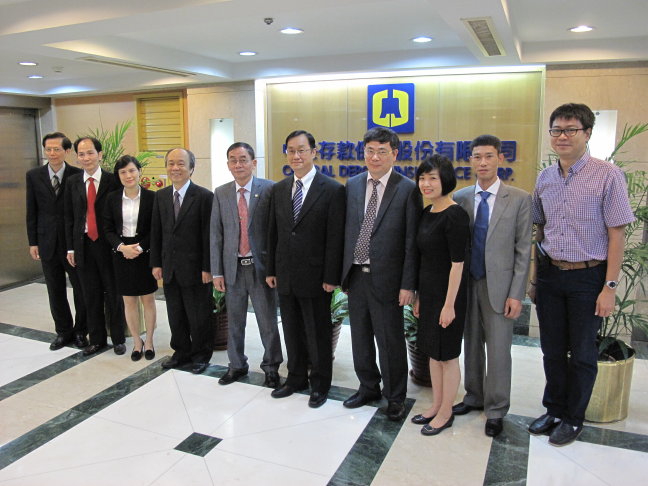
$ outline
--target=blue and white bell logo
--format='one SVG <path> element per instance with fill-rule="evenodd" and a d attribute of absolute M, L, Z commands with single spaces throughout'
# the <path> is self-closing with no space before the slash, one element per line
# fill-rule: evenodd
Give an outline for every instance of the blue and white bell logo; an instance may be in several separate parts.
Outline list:
<path fill-rule="evenodd" d="M 397 133 L 414 133 L 414 92 L 415 88 L 413 83 L 402 83 L 396 84 L 368 85 L 368 129 L 379 126 L 390 128 Z"/>

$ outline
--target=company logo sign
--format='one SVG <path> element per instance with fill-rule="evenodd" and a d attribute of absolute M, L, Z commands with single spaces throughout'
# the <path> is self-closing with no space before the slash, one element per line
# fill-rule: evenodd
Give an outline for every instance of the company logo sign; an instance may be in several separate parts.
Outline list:
<path fill-rule="evenodd" d="M 397 133 L 414 133 L 414 100 L 415 88 L 413 83 L 402 83 L 400 84 L 368 85 L 368 129 L 379 126 L 391 128 Z"/>

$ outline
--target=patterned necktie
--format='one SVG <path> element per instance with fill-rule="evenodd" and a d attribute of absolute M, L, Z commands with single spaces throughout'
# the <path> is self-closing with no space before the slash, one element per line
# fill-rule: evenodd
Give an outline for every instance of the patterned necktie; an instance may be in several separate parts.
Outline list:
<path fill-rule="evenodd" d="M 173 209 L 174 207 L 174 216 L 177 221 L 181 206 L 180 195 L 178 191 L 175 191 L 174 196 Z"/>
<path fill-rule="evenodd" d="M 369 259 L 370 238 L 376 216 L 378 201 L 378 195 L 377 188 L 380 182 L 379 180 L 369 179 L 373 186 L 372 192 L 367 206 L 354 253 L 354 259 L 361 265 Z"/>
<path fill-rule="evenodd" d="M 52 186 L 56 196 L 57 195 L 58 195 L 60 191 L 60 182 L 59 178 L 56 174 L 52 177 L 51 182 Z"/>
<path fill-rule="evenodd" d="M 486 276 L 485 261 L 485 244 L 488 230 L 489 220 L 489 208 L 487 200 L 491 194 L 486 191 L 481 191 L 480 194 L 482 199 L 479 204 L 473 227 L 473 237 L 470 268 L 470 273 L 474 279 L 479 280 Z"/>
<path fill-rule="evenodd" d="M 97 226 L 95 209 L 96 195 L 96 188 L 94 184 L 94 178 L 90 177 L 88 178 L 87 205 L 86 217 L 87 227 L 87 232 L 88 236 L 92 241 L 96 241 L 98 238 L 98 231 Z"/>
<path fill-rule="evenodd" d="M 302 193 L 303 184 L 300 179 L 296 179 L 296 189 L 292 201 L 294 221 L 296 221 L 302 207 L 303 191 Z"/>
<path fill-rule="evenodd" d="M 248 230 L 248 207 L 245 195 L 245 188 L 240 188 L 239 191 L 240 195 L 238 199 L 238 211 L 240 226 L 239 255 L 245 257 L 250 252 L 250 248 Z"/>

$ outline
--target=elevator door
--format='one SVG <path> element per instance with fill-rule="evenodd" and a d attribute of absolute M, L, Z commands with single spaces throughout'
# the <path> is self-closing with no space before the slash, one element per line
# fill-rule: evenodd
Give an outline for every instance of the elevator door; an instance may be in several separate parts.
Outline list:
<path fill-rule="evenodd" d="M 40 264 L 32 260 L 29 254 L 25 220 L 26 207 L 25 180 L 26 171 L 37 166 L 39 162 L 37 127 L 37 110 L 10 108 L 0 108 L 0 288 L 31 279 L 42 274 Z"/>

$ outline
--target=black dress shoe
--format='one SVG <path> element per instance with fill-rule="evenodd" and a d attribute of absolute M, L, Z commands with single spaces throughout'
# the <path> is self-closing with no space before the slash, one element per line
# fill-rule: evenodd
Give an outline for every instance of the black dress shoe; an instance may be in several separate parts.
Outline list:
<path fill-rule="evenodd" d="M 232 383 L 247 375 L 249 370 L 245 369 L 236 369 L 228 368 L 227 372 L 219 379 L 218 383 L 222 385 L 227 385 Z"/>
<path fill-rule="evenodd" d="M 551 434 L 549 439 L 549 443 L 555 446 L 564 446 L 569 444 L 576 440 L 582 431 L 582 425 L 578 426 L 573 426 L 564 422 L 560 422 L 560 424 L 555 428 Z"/>
<path fill-rule="evenodd" d="M 153 360 L 155 356 L 155 351 L 152 347 L 152 349 L 146 350 L 144 350 L 144 356 L 146 360 Z"/>
<path fill-rule="evenodd" d="M 443 430 L 452 426 L 454 419 L 454 415 L 452 415 L 445 424 L 440 427 L 435 428 L 429 425 L 424 425 L 421 430 L 421 434 L 428 436 L 438 435 Z"/>
<path fill-rule="evenodd" d="M 350 409 L 357 408 L 363 406 L 371 401 L 382 399 L 380 393 L 366 395 L 359 391 L 358 391 L 343 402 L 343 406 Z"/>
<path fill-rule="evenodd" d="M 179 359 L 175 356 L 171 356 L 160 365 L 164 369 L 170 369 L 177 368 L 187 362 Z"/>
<path fill-rule="evenodd" d="M 84 356 L 88 356 L 96 353 L 104 349 L 107 345 L 105 344 L 93 344 L 88 346 L 84 349 L 83 354 Z"/>
<path fill-rule="evenodd" d="M 56 335 L 58 336 L 54 339 L 50 345 L 49 349 L 53 351 L 60 349 L 66 345 L 69 341 L 70 340 L 60 335 Z"/>
<path fill-rule="evenodd" d="M 387 417 L 391 421 L 399 421 L 403 419 L 406 415 L 404 403 L 405 402 L 394 400 L 388 402 L 388 406 L 383 410 Z"/>
<path fill-rule="evenodd" d="M 83 348 L 87 347 L 89 343 L 85 335 L 79 334 L 75 334 L 74 339 L 74 343 L 77 348 Z"/>
<path fill-rule="evenodd" d="M 327 393 L 319 392 L 313 392 L 310 396 L 308 404 L 310 408 L 318 408 L 322 406 L 327 400 Z"/>
<path fill-rule="evenodd" d="M 529 425 L 528 430 L 532 435 L 541 435 L 545 434 L 549 432 L 553 429 L 560 423 L 560 419 L 559 419 L 548 414 L 544 414 L 535 420 Z"/>
<path fill-rule="evenodd" d="M 461 403 L 456 404 L 452 407 L 452 411 L 453 415 L 464 415 L 474 410 L 476 411 L 480 411 L 484 409 L 483 406 L 472 406 L 467 404 L 463 402 L 459 402 Z"/>
<path fill-rule="evenodd" d="M 485 425 L 485 435 L 491 437 L 496 437 L 502 432 L 503 428 L 503 418 L 495 418 L 493 419 L 487 419 Z"/>
<path fill-rule="evenodd" d="M 411 422 L 418 425 L 423 425 L 428 424 L 433 420 L 436 415 L 431 417 L 426 417 L 422 414 L 418 414 L 411 418 Z"/>
<path fill-rule="evenodd" d="M 293 394 L 294 392 L 306 389 L 309 385 L 304 385 L 300 387 L 293 387 L 285 383 L 284 385 L 276 389 L 271 392 L 271 396 L 274 398 L 282 398 L 287 397 Z"/>
<path fill-rule="evenodd" d="M 204 372 L 207 368 L 209 364 L 210 363 L 203 362 L 199 362 L 197 363 L 193 363 L 191 370 L 192 374 L 200 374 Z"/>
<path fill-rule="evenodd" d="M 269 372 L 265 372 L 265 377 L 264 386 L 270 388 L 277 389 L 280 385 L 280 375 L 275 371 L 267 371 Z"/>
<path fill-rule="evenodd" d="M 114 345 L 114 353 L 117 355 L 121 355 L 125 354 L 126 350 L 126 347 L 124 343 L 122 343 Z"/>

